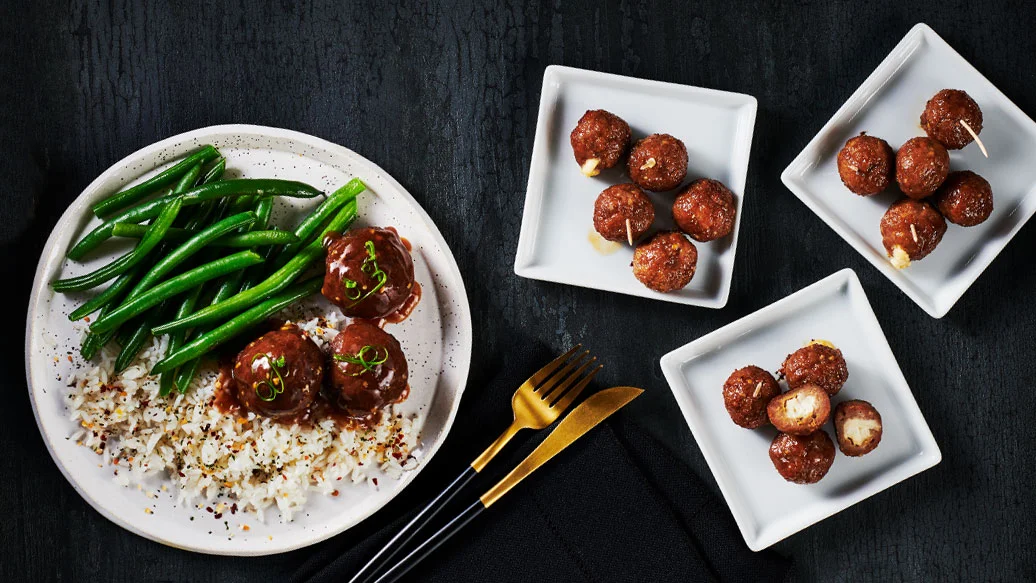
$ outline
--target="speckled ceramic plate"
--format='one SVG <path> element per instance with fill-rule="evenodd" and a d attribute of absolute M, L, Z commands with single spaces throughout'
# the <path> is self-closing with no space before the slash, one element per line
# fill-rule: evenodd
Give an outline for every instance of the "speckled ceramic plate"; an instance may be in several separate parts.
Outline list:
<path fill-rule="evenodd" d="M 405 189 L 382 169 L 347 148 L 307 135 L 282 129 L 243 125 L 224 125 L 196 130 L 158 142 L 124 158 L 93 181 L 65 212 L 51 234 L 39 262 L 29 306 L 26 336 L 26 368 L 30 394 L 39 428 L 57 465 L 76 490 L 103 515 L 130 531 L 165 544 L 198 552 L 232 555 L 257 555 L 283 552 L 309 545 L 341 532 L 368 517 L 397 495 L 431 459 L 452 426 L 467 377 L 472 339 L 470 312 L 463 283 L 455 260 L 435 225 Z M 381 479 L 377 487 L 362 483 L 343 486 L 335 499 L 313 492 L 304 510 L 296 514 L 292 522 L 280 524 L 277 511 L 268 513 L 265 525 L 248 513 L 227 514 L 217 522 L 209 512 L 177 504 L 170 492 L 160 492 L 161 481 L 140 490 L 115 484 L 110 466 L 100 467 L 100 456 L 68 439 L 77 426 L 70 420 L 65 401 L 65 381 L 77 365 L 80 324 L 73 325 L 66 316 L 82 298 L 52 294 L 47 283 L 55 278 L 78 274 L 111 260 L 117 249 L 82 266 L 63 259 L 68 246 L 97 223 L 88 207 L 154 167 L 167 163 L 206 143 L 215 144 L 228 159 L 228 176 L 285 178 L 303 181 L 329 192 L 353 177 L 360 177 L 370 189 L 359 197 L 359 225 L 393 226 L 412 243 L 416 278 L 423 288 L 422 302 L 408 319 L 392 328 L 410 362 L 412 391 L 402 411 L 421 414 L 421 436 L 415 456 L 420 460 L 416 470 L 405 473 L 400 480 Z M 272 219 L 275 224 L 294 224 L 294 217 L 315 206 L 319 200 L 281 199 Z M 158 491 L 158 499 L 146 498 L 146 490 Z"/>
<path fill-rule="evenodd" d="M 1036 166 L 1030 162 L 1031 154 L 1036 148 L 1036 123 L 1022 111 L 928 26 L 920 23 L 913 28 L 782 173 L 782 182 L 827 224 L 933 318 L 942 318 L 1036 212 Z M 901 196 L 894 185 L 878 195 L 863 198 L 852 193 L 842 184 L 837 171 L 836 156 L 849 138 L 863 131 L 886 140 L 895 150 L 912 137 L 925 135 L 918 122 L 928 100 L 944 87 L 966 90 L 982 108 L 984 121 L 980 137 L 990 152 L 987 160 L 974 142 L 961 150 L 950 151 L 951 170 L 972 170 L 990 181 L 994 198 L 994 211 L 988 220 L 977 226 L 966 228 L 951 224 L 937 248 L 929 256 L 897 271 L 888 260 L 881 238 L 879 222 L 890 204 Z"/>

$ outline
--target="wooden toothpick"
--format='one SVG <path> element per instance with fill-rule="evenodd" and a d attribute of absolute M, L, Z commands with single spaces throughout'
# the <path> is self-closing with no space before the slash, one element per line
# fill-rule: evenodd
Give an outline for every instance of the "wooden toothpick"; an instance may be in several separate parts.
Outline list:
<path fill-rule="evenodd" d="M 990 158 L 989 157 L 988 151 L 979 137 L 969 125 L 961 118 L 960 123 L 973 138 L 986 158 Z"/>

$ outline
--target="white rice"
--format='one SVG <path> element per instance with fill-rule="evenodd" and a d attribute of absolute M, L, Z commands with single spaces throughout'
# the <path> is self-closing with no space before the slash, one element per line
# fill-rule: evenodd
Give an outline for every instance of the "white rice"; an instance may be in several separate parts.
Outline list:
<path fill-rule="evenodd" d="M 201 369 L 186 394 L 160 398 L 158 378 L 146 374 L 166 352 L 167 337 L 162 336 L 142 351 L 137 360 L 118 376 L 112 372 L 117 350 L 109 344 L 102 352 L 99 365 L 73 372 L 67 397 L 71 418 L 79 428 L 70 438 L 98 453 L 112 468 L 115 481 L 122 486 L 139 485 L 156 475 L 165 474 L 179 492 L 178 503 L 199 504 L 229 498 L 241 510 L 254 512 L 261 521 L 274 504 L 285 523 L 304 506 L 311 491 L 336 497 L 343 484 L 364 482 L 376 488 L 378 475 L 398 479 L 402 472 L 416 467 L 417 460 L 409 454 L 418 444 L 418 419 L 387 409 L 376 426 L 356 430 L 340 429 L 334 420 L 326 419 L 313 426 L 286 426 L 249 412 L 243 416 L 224 414 L 211 404 L 217 373 L 209 367 Z M 336 310 L 310 304 L 285 313 L 321 347 L 337 334 L 342 315 Z"/>

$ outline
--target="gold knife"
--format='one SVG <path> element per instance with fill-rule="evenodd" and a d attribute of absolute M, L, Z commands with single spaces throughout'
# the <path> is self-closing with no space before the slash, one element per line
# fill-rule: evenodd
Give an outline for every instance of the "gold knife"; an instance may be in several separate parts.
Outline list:
<path fill-rule="evenodd" d="M 388 583 L 397 580 L 475 517 L 494 503 L 526 477 L 589 431 L 642 393 L 643 389 L 623 386 L 602 390 L 589 397 L 562 420 L 547 437 L 519 465 L 475 502 L 377 579 L 375 583 Z"/>

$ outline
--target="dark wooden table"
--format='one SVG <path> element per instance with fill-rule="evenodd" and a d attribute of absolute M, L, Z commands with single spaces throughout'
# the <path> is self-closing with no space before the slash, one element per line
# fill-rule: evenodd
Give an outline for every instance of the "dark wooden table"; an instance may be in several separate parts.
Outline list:
<path fill-rule="evenodd" d="M 668 441 L 713 489 L 714 482 L 659 370 L 657 356 L 846 266 L 856 269 L 944 456 L 940 465 L 780 543 L 776 549 L 795 558 L 794 580 L 1032 580 L 1035 576 L 1036 397 L 1034 225 L 1027 225 L 945 319 L 929 318 L 782 186 L 778 174 L 914 23 L 927 22 L 1025 111 L 1036 113 L 1036 12 L 1022 3 L 1014 7 L 981 2 L 835 3 L 630 1 L 450 5 L 431 2 L 296 5 L 292 2 L 125 3 L 87 2 L 68 4 L 42 0 L 6 9 L 0 21 L 0 176 L 4 182 L 0 218 L 12 328 L 3 338 L 5 419 L 0 424 L 0 541 L 0 580 L 244 582 L 279 578 L 296 556 L 220 560 L 167 548 L 123 531 L 91 509 L 64 480 L 47 453 L 33 420 L 22 370 L 24 311 L 38 254 L 57 217 L 89 181 L 117 159 L 160 138 L 210 124 L 241 122 L 294 128 L 348 146 L 382 166 L 411 192 L 439 225 L 467 281 L 475 329 L 474 371 L 509 347 L 503 329 L 519 328 L 557 348 L 582 340 L 608 361 L 603 382 L 640 384 L 650 391 L 626 416 Z M 520 279 L 512 273 L 543 69 L 553 63 L 753 94 L 759 103 L 733 289 L 728 307 L 714 311 Z"/>

